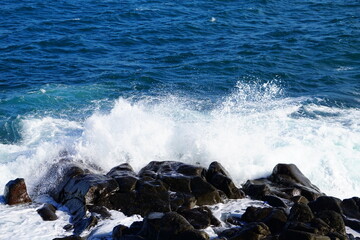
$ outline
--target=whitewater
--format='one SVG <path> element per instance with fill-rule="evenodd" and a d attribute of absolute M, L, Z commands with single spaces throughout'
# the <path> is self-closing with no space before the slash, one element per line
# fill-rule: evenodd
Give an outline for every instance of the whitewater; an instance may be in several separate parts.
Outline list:
<path fill-rule="evenodd" d="M 44 193 L 38 186 L 46 181 L 46 185 L 56 184 L 49 179 L 43 179 L 47 171 L 51 166 L 65 156 L 105 173 L 113 167 L 125 162 L 131 164 L 137 171 L 151 161 L 174 160 L 206 167 L 213 161 L 219 161 L 226 168 L 239 186 L 247 180 L 269 175 L 277 163 L 295 163 L 305 175 L 326 194 L 342 198 L 355 196 L 360 190 L 360 179 L 357 173 L 360 168 L 360 111 L 356 109 L 346 109 L 311 103 L 305 98 L 290 98 L 284 96 L 283 89 L 274 83 L 258 84 L 244 84 L 238 83 L 233 92 L 218 102 L 209 104 L 202 100 L 187 99 L 180 96 L 169 95 L 162 97 L 144 96 L 136 100 L 121 98 L 117 99 L 109 111 L 96 111 L 82 122 L 47 116 L 38 118 L 29 116 L 21 120 L 21 142 L 14 144 L 0 144 L 1 171 L 0 186 L 4 186 L 9 180 L 19 177 L 25 178 L 31 195 L 38 195 Z"/>

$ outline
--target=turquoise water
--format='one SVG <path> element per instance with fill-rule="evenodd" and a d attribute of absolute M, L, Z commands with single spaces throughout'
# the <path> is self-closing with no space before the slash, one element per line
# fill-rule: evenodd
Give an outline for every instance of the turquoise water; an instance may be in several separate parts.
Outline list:
<path fill-rule="evenodd" d="M 358 173 L 360 164 L 360 2 L 335 0 L 287 1 L 258 0 L 240 1 L 225 0 L 213 1 L 92 1 L 67 0 L 46 2 L 35 0 L 18 1 L 4 0 L 0 7 L 0 137 L 0 186 L 15 177 L 27 177 L 31 190 L 39 182 L 45 170 L 65 152 L 76 161 L 89 162 L 106 170 L 126 160 L 139 169 L 151 160 L 177 160 L 205 165 L 214 160 L 222 162 L 230 171 L 239 184 L 249 178 L 267 175 L 277 162 L 294 162 L 316 184 L 325 192 L 340 196 L 352 196 L 360 190 Z"/>

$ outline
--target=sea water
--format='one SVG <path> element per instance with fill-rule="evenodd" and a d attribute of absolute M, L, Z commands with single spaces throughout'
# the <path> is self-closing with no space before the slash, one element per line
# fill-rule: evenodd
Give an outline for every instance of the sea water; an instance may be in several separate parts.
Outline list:
<path fill-rule="evenodd" d="M 127 162 L 137 171 L 153 160 L 175 160 L 206 167 L 213 161 L 218 161 L 227 169 L 238 186 L 250 179 L 269 175 L 276 163 L 294 163 L 324 193 L 341 198 L 359 196 L 360 184 L 360 25 L 360 3 L 356 1 L 329 0 L 293 1 L 252 0 L 248 1 L 132 1 L 66 0 L 45 2 L 37 0 L 16 1 L 4 0 L 0 7 L 0 188 L 16 177 L 25 178 L 30 195 L 41 203 L 48 189 L 57 183 L 51 178 L 46 178 L 47 169 L 64 157 L 91 167 L 104 174 L 116 165 Z M 1 238 L 12 239 L 49 239 L 42 231 L 31 231 L 32 226 L 39 225 L 52 230 L 51 237 L 64 234 L 62 227 L 69 217 L 64 213 L 56 224 L 42 223 L 34 212 L 38 204 L 31 207 L 10 207 L 0 204 L 0 218 Z M 18 225 L 24 230 L 19 235 Z"/>

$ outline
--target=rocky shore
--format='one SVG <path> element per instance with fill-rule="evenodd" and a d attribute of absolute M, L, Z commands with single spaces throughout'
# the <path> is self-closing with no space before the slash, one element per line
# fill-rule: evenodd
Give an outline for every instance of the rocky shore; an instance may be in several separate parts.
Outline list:
<path fill-rule="evenodd" d="M 47 192 L 60 206 L 64 206 L 71 216 L 69 224 L 63 227 L 69 232 L 68 236 L 55 239 L 86 239 L 102 220 L 112 217 L 109 210 L 119 210 L 127 216 L 137 214 L 142 216 L 144 220 L 133 222 L 130 226 L 118 225 L 112 230 L 112 240 L 206 240 L 211 238 L 205 230 L 211 228 L 216 235 L 210 239 L 223 240 L 331 240 L 360 239 L 346 232 L 346 226 L 360 233 L 360 198 L 356 197 L 342 200 L 324 194 L 304 176 L 294 164 L 279 164 L 274 167 L 271 175 L 265 178 L 249 180 L 240 187 L 235 185 L 227 171 L 219 162 L 212 162 L 208 168 L 172 161 L 154 162 L 144 166 L 137 174 L 129 164 L 125 163 L 115 167 L 106 174 L 100 174 L 73 163 L 58 163 L 50 169 L 49 174 L 58 179 L 56 185 L 48 187 Z M 248 206 L 243 214 L 225 214 L 219 219 L 214 216 L 211 208 L 214 204 L 225 203 L 235 199 L 244 198 L 262 201 L 263 206 Z M 5 203 L 11 205 L 31 202 L 23 179 L 16 179 L 6 184 L 4 195 Z M 47 203 L 36 211 L 44 221 L 57 221 L 56 207 Z"/>

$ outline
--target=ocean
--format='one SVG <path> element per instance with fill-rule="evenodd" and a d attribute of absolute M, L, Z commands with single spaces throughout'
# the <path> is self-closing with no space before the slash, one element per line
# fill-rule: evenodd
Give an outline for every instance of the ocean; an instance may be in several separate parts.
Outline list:
<path fill-rule="evenodd" d="M 227 0 L 160 1 L 152 0 L 60 0 L 54 1 L 26 0 L 21 1 L 3 0 L 0 10 L 0 189 L 10 180 L 20 177 L 25 178 L 30 195 L 41 200 L 46 192 L 36 187 L 45 181 L 50 186 L 54 183 L 44 178 L 46 171 L 64 155 L 84 164 L 95 166 L 97 170 L 104 173 L 120 163 L 128 162 L 138 171 L 150 161 L 175 160 L 207 167 L 213 161 L 218 161 L 226 168 L 239 186 L 248 179 L 267 176 L 277 163 L 294 163 L 316 185 L 326 194 L 342 198 L 360 195 L 360 58 L 360 0 L 296 0 L 292 1 L 254 0 L 241 1 Z M 2 237 L 10 240 L 16 226 L 6 220 L 10 208 L 0 203 L 0 226 Z M 39 231 L 31 239 L 49 238 Z M 16 235 L 16 239 L 22 239 L 22 235 Z"/>

